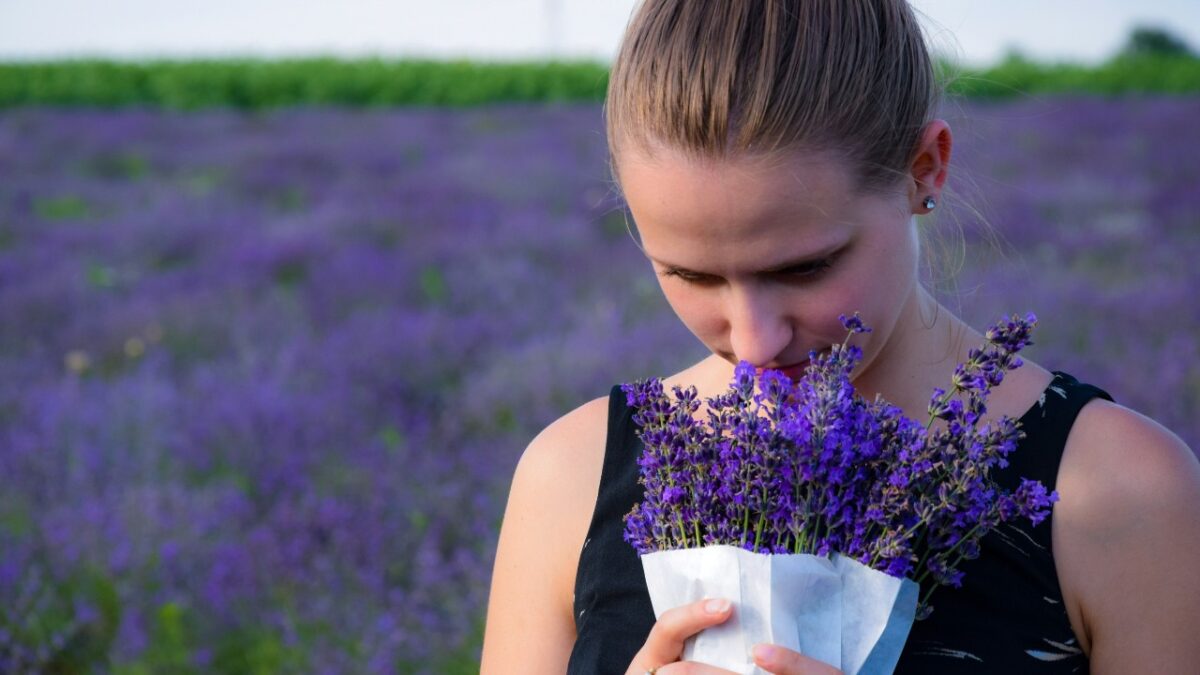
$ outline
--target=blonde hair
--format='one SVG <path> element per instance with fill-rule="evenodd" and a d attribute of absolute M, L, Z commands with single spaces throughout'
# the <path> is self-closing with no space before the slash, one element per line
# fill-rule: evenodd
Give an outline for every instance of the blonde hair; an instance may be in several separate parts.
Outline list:
<path fill-rule="evenodd" d="M 612 67 L 604 108 L 610 155 L 614 166 L 624 143 L 650 153 L 657 142 L 700 159 L 725 159 L 742 155 L 766 157 L 800 148 L 842 156 L 855 173 L 856 187 L 865 192 L 887 191 L 906 173 L 921 132 L 938 109 L 942 95 L 920 26 L 906 0 L 644 0 L 634 12 Z"/>
<path fill-rule="evenodd" d="M 652 158 L 659 145 L 700 161 L 747 157 L 773 159 L 799 150 L 839 158 L 851 172 L 857 194 L 896 193 L 910 173 L 922 132 L 941 107 L 953 72 L 940 70 L 930 55 L 922 28 L 907 0 L 642 0 L 634 11 L 611 68 L 603 110 L 612 178 L 619 191 L 618 161 L 623 150 L 632 148 Z M 935 240 L 940 255 L 926 253 L 929 269 L 944 267 L 939 263 L 951 247 Z"/>

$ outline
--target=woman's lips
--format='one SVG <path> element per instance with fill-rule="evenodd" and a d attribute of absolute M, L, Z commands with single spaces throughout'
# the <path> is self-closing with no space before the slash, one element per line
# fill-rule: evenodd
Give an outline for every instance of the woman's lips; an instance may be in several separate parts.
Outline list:
<path fill-rule="evenodd" d="M 802 361 L 784 366 L 764 368 L 757 369 L 757 375 L 761 376 L 763 370 L 774 370 L 782 372 L 792 380 L 796 380 L 800 379 L 811 364 L 811 359 L 806 358 Z M 830 348 L 817 350 L 819 356 L 827 356 L 831 350 Z"/>
<path fill-rule="evenodd" d="M 778 370 L 791 379 L 795 380 L 801 378 L 809 364 L 809 359 L 801 362 L 781 367 L 758 369 L 756 374 L 761 375 L 764 370 Z"/>

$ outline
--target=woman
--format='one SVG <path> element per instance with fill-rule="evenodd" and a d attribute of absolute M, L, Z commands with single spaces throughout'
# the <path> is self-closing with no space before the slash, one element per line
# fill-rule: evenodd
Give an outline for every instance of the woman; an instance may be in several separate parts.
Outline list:
<path fill-rule="evenodd" d="M 710 396 L 726 389 L 738 359 L 798 376 L 810 350 L 826 348 L 846 335 L 837 315 L 857 310 L 873 331 L 854 336 L 864 355 L 851 380 L 868 400 L 878 394 L 919 419 L 933 391 L 984 337 L 937 302 L 919 281 L 921 239 L 916 217 L 935 209 L 948 174 L 953 134 L 934 114 L 942 97 L 919 26 L 904 0 L 646 0 L 635 12 L 612 70 L 605 110 L 613 173 L 634 218 L 641 245 L 673 310 L 712 355 L 665 380 Z M 1150 419 L 1113 402 L 1105 391 L 1027 360 L 991 392 L 988 416 L 1020 418 L 1026 435 L 997 482 L 1036 477 L 1061 495 L 1049 518 L 1036 527 L 989 532 L 979 558 L 965 563 L 963 587 L 936 590 L 932 617 L 914 624 L 896 672 L 1195 672 L 1200 666 L 1200 641 L 1191 639 L 1189 626 L 1200 625 L 1200 463 L 1180 439 Z M 717 598 L 670 610 L 655 622 L 636 555 L 620 538 L 622 516 L 637 498 L 637 443 L 623 398 L 616 389 L 553 422 L 529 444 L 516 470 L 498 546 L 483 654 L 483 673 L 725 673 L 719 668 L 680 661 L 683 640 L 737 611 Z M 837 669 L 788 650 L 763 645 L 754 658 L 767 673 L 837 673 Z"/>

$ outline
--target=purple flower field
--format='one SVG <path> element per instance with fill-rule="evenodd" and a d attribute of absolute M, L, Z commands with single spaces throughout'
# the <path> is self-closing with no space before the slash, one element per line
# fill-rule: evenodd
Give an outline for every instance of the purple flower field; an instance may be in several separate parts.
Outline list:
<path fill-rule="evenodd" d="M 589 106 L 499 106 L 458 111 L 302 109 L 258 113 L 16 109 L 0 112 L 0 671 L 436 673 L 476 671 L 492 557 L 509 481 L 521 450 L 543 425 L 619 382 L 673 372 L 706 353 L 669 310 L 633 241 L 607 175 L 601 110 Z M 938 225 L 962 224 L 969 247 L 963 269 L 942 295 L 978 328 L 1007 313 L 1037 313 L 1035 344 L 1022 355 L 1107 389 L 1119 402 L 1152 416 L 1200 448 L 1200 301 L 1200 126 L 1200 99 L 1046 99 L 1000 104 L 965 103 L 945 113 L 955 133 L 950 189 L 938 212 Z M 1007 258 L 980 243 L 979 214 L 1008 242 Z"/>

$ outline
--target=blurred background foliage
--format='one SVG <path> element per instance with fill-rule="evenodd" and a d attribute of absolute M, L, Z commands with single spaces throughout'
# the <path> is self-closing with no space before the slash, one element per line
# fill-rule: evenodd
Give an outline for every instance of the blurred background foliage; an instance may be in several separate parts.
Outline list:
<path fill-rule="evenodd" d="M 0 64 L 0 108 L 27 105 L 108 107 L 149 106 L 186 110 L 211 107 L 254 109 L 303 105 L 363 106 L 465 106 L 504 102 L 602 101 L 607 82 L 607 65 L 592 61 L 485 62 L 470 61 L 304 58 L 288 60 L 241 59 L 129 62 L 106 60 L 77 60 Z M 971 69 L 942 58 L 937 68 L 951 80 L 950 93 L 976 98 L 1003 99 L 1030 93 L 1065 93 L 1110 96 L 1144 93 L 1183 95 L 1200 92 L 1200 59 L 1183 40 L 1162 27 L 1139 26 L 1132 31 L 1125 46 L 1108 61 L 1094 67 L 1067 63 L 1038 63 L 1015 51 L 990 68 Z"/>

